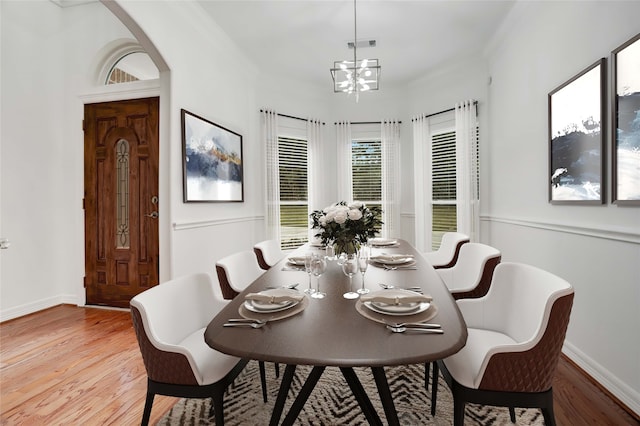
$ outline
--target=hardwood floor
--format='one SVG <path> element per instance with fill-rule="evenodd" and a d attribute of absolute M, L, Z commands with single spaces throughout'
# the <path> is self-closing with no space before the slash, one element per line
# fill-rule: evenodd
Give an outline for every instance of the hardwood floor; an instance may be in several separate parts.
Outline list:
<path fill-rule="evenodd" d="M 63 305 L 0 324 L 0 424 L 5 425 L 93 425 L 97 424 L 132 425 L 140 423 L 146 392 L 146 375 L 128 311 L 109 310 Z M 604 393 L 568 360 L 562 358 L 554 384 L 556 421 L 560 425 L 640 425 L 639 421 L 626 412 Z M 178 399 L 156 395 L 151 417 L 151 424 L 155 424 Z"/>

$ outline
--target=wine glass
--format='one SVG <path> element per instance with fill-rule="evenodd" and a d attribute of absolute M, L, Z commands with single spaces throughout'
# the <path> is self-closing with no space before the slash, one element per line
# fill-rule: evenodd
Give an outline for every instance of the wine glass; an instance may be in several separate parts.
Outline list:
<path fill-rule="evenodd" d="M 311 252 L 307 252 L 306 254 L 305 252 L 305 271 L 308 275 L 308 288 L 304 290 L 304 293 L 311 294 L 315 292 L 315 289 L 312 288 L 311 276 L 312 274 L 312 263 L 313 255 Z"/>
<path fill-rule="evenodd" d="M 358 264 L 362 277 L 362 287 L 356 291 L 360 294 L 365 294 L 370 292 L 369 288 L 365 288 L 364 276 L 368 266 L 369 260 L 369 248 L 365 246 L 361 248 L 358 254 Z"/>
<path fill-rule="evenodd" d="M 343 297 L 347 299 L 355 299 L 359 297 L 359 293 L 352 291 L 352 278 L 354 274 L 358 271 L 358 260 L 355 254 L 348 254 L 343 262 L 342 267 L 343 273 L 349 277 L 349 291 L 343 294 Z"/>
<path fill-rule="evenodd" d="M 325 271 L 327 266 L 327 262 L 324 256 L 320 256 L 314 255 L 311 262 L 311 270 L 313 275 L 317 277 L 317 281 L 316 288 L 315 292 L 311 294 L 311 298 L 321 299 L 326 296 L 326 292 L 320 292 L 319 286 L 320 282 L 320 277 Z"/>

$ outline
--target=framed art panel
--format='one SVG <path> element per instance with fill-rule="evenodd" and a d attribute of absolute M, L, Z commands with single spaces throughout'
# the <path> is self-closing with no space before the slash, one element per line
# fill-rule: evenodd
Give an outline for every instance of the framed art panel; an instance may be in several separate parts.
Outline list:
<path fill-rule="evenodd" d="M 603 58 L 548 94 L 549 128 L 549 199 L 552 204 L 602 204 L 604 200 L 604 122 L 604 117 L 606 70 L 606 59 Z"/>
<path fill-rule="evenodd" d="M 181 114 L 183 154 L 183 202 L 243 202 L 243 194 L 242 136 L 201 117 L 182 109 Z"/>
<path fill-rule="evenodd" d="M 640 33 L 612 52 L 612 132 L 612 202 L 621 205 L 640 205 Z"/>

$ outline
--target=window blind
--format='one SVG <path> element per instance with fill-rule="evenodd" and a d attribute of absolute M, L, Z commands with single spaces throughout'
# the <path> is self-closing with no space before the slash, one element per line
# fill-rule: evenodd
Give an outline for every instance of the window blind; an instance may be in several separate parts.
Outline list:
<path fill-rule="evenodd" d="M 382 197 L 382 165 L 381 140 L 352 140 L 352 174 L 353 196 L 354 200 L 362 201 L 370 205 L 381 205 Z"/>
<path fill-rule="evenodd" d="M 308 148 L 306 140 L 293 138 L 278 137 L 280 205 L 281 248 L 285 250 L 294 249 L 308 241 L 308 219 L 307 215 L 308 209 Z"/>
<path fill-rule="evenodd" d="M 442 235 L 447 232 L 455 232 L 457 228 L 456 183 L 456 135 L 455 131 L 432 134 L 432 249 L 435 250 L 440 246 Z"/>

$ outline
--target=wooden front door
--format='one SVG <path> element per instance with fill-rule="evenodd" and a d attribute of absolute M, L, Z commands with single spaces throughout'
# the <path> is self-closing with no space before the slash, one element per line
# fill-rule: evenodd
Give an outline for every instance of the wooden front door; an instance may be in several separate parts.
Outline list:
<path fill-rule="evenodd" d="M 132 297 L 150 287 L 158 284 L 159 259 L 158 234 L 158 179 L 159 145 L 158 131 L 159 101 L 158 97 L 152 98 L 111 102 L 85 105 L 84 117 L 85 171 L 84 183 L 85 237 L 85 275 L 86 303 L 127 308 Z"/>

